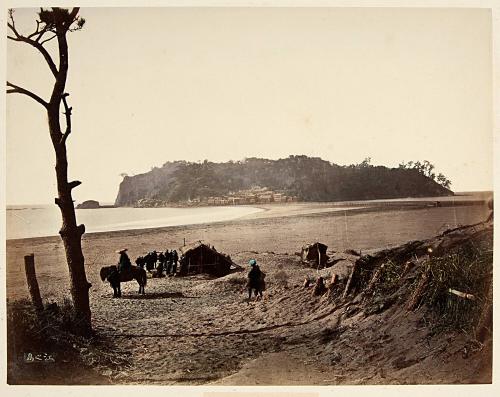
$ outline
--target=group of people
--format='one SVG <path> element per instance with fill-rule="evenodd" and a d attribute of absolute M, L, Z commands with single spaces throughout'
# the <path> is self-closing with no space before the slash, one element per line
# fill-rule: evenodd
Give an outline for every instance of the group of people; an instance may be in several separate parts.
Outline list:
<path fill-rule="evenodd" d="M 169 251 L 168 249 L 164 252 L 158 252 L 155 250 L 147 253 L 146 255 L 137 257 L 135 261 L 136 265 L 142 269 L 146 268 L 150 273 L 153 269 L 157 269 L 155 275 L 159 277 L 166 275 L 176 275 L 179 258 L 177 251 L 173 250 Z M 132 265 L 131 261 L 127 254 L 127 249 L 125 248 L 116 252 L 120 255 L 118 263 L 118 271 L 121 272 L 128 270 Z"/>
<path fill-rule="evenodd" d="M 164 270 L 167 275 L 176 275 L 179 258 L 178 254 L 176 250 L 169 251 L 168 248 L 164 253 L 162 252 L 158 253 L 157 258 L 157 263 L 156 267 L 157 271 L 157 275 L 162 275 Z"/>
<path fill-rule="evenodd" d="M 144 269 L 144 265 L 149 272 L 154 268 L 156 268 L 156 277 L 162 277 L 165 270 L 166 275 L 176 275 L 179 258 L 176 250 L 169 251 L 168 249 L 164 252 L 160 252 L 152 251 L 144 256 L 139 256 L 136 260 L 136 265 Z M 257 299 L 263 297 L 263 292 L 265 289 L 265 273 L 261 271 L 255 259 L 251 259 L 249 262 L 250 268 L 247 277 L 248 300 L 250 301 L 253 293 Z M 125 248 L 116 252 L 120 254 L 118 265 L 118 271 L 121 272 L 125 271 L 132 266 L 130 259 L 127 254 L 127 249 Z"/>
<path fill-rule="evenodd" d="M 162 277 L 165 275 L 176 275 L 179 258 L 178 254 L 176 250 L 169 251 L 168 249 L 164 252 L 158 252 L 155 250 L 148 253 L 144 256 L 139 256 L 136 260 L 137 265 L 142 268 L 146 267 L 146 268 L 150 273 L 154 269 L 156 269 L 155 277 Z"/>

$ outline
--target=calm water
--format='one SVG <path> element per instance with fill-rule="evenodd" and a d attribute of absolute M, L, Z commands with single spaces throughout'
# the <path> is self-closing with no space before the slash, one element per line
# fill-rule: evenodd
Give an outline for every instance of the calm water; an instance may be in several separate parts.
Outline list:
<path fill-rule="evenodd" d="M 189 208 L 118 208 L 84 209 L 76 210 L 78 223 L 85 224 L 86 232 L 98 232 L 149 228 L 207 223 L 231 220 L 262 211 L 262 209 L 243 206 L 235 207 L 211 207 Z M 6 213 L 6 231 L 7 239 L 27 238 L 32 237 L 52 236 L 57 235 L 61 225 L 61 217 L 59 209 L 54 205 L 45 206 L 8 206 Z"/>
<path fill-rule="evenodd" d="M 78 223 L 85 224 L 86 232 L 98 232 L 149 228 L 208 223 L 237 219 L 244 216 L 264 211 L 258 208 L 245 206 L 222 206 L 220 207 L 177 208 L 109 208 L 76 210 Z M 44 206 L 8 206 L 6 213 L 6 231 L 7 239 L 27 238 L 58 235 L 61 224 L 61 216 L 58 208 L 54 205 L 46 205 Z M 434 201 L 456 201 L 483 200 L 491 196 L 490 192 L 474 192 L 453 197 L 415 198 L 387 200 L 374 200 L 350 202 L 350 204 L 369 206 L 379 202 Z M 344 206 L 349 203 L 328 203 L 334 206 Z M 335 211 L 333 207 L 328 211 Z"/>

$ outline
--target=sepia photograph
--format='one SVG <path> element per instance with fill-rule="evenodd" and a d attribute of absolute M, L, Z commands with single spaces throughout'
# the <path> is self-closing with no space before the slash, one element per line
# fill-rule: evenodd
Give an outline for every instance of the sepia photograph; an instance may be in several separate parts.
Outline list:
<path fill-rule="evenodd" d="M 189 386 L 278 386 L 493 385 L 494 133 L 494 10 L 490 7 L 357 7 L 322 5 L 220 6 L 139 5 L 89 6 L 81 2 L 73 6 L 4 6 L 6 66 L 5 117 L 5 382 L 11 386 L 30 385 Z"/>

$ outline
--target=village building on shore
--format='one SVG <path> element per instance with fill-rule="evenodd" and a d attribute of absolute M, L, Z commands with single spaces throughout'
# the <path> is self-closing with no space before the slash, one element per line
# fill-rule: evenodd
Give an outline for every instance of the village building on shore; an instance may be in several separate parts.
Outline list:
<path fill-rule="evenodd" d="M 197 197 L 183 202 L 171 203 L 163 200 L 157 199 L 142 198 L 136 202 L 135 207 L 145 208 L 160 207 L 167 207 L 177 206 L 181 207 L 200 206 L 217 206 L 240 205 L 265 204 L 276 203 L 292 203 L 300 201 L 296 196 L 288 195 L 283 192 L 277 192 L 267 188 L 257 186 L 249 189 L 232 192 L 226 195 L 220 196 L 212 196 L 204 198 Z"/>
<path fill-rule="evenodd" d="M 209 197 L 205 200 L 200 200 L 201 204 L 205 202 L 209 205 L 245 205 L 252 204 L 275 203 L 285 203 L 296 202 L 298 201 L 297 197 L 284 194 L 283 192 L 276 192 L 264 187 L 265 188 L 257 187 L 253 187 L 253 188 L 236 192 L 223 196 Z"/>

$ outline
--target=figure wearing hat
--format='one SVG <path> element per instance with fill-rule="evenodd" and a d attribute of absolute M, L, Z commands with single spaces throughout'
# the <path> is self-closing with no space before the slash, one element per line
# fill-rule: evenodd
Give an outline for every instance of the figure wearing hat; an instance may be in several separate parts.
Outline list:
<path fill-rule="evenodd" d="M 121 255 L 120 256 L 118 264 L 118 271 L 121 272 L 129 270 L 131 267 L 131 262 L 126 252 L 128 248 L 124 248 L 115 252 Z"/>
<path fill-rule="evenodd" d="M 262 283 L 263 279 L 263 274 L 258 265 L 255 259 L 251 259 L 249 262 L 251 269 L 248 274 L 248 281 L 247 285 L 249 296 L 249 302 L 252 295 L 252 291 L 255 291 L 255 296 L 263 297 L 262 293 L 263 287 Z"/>

